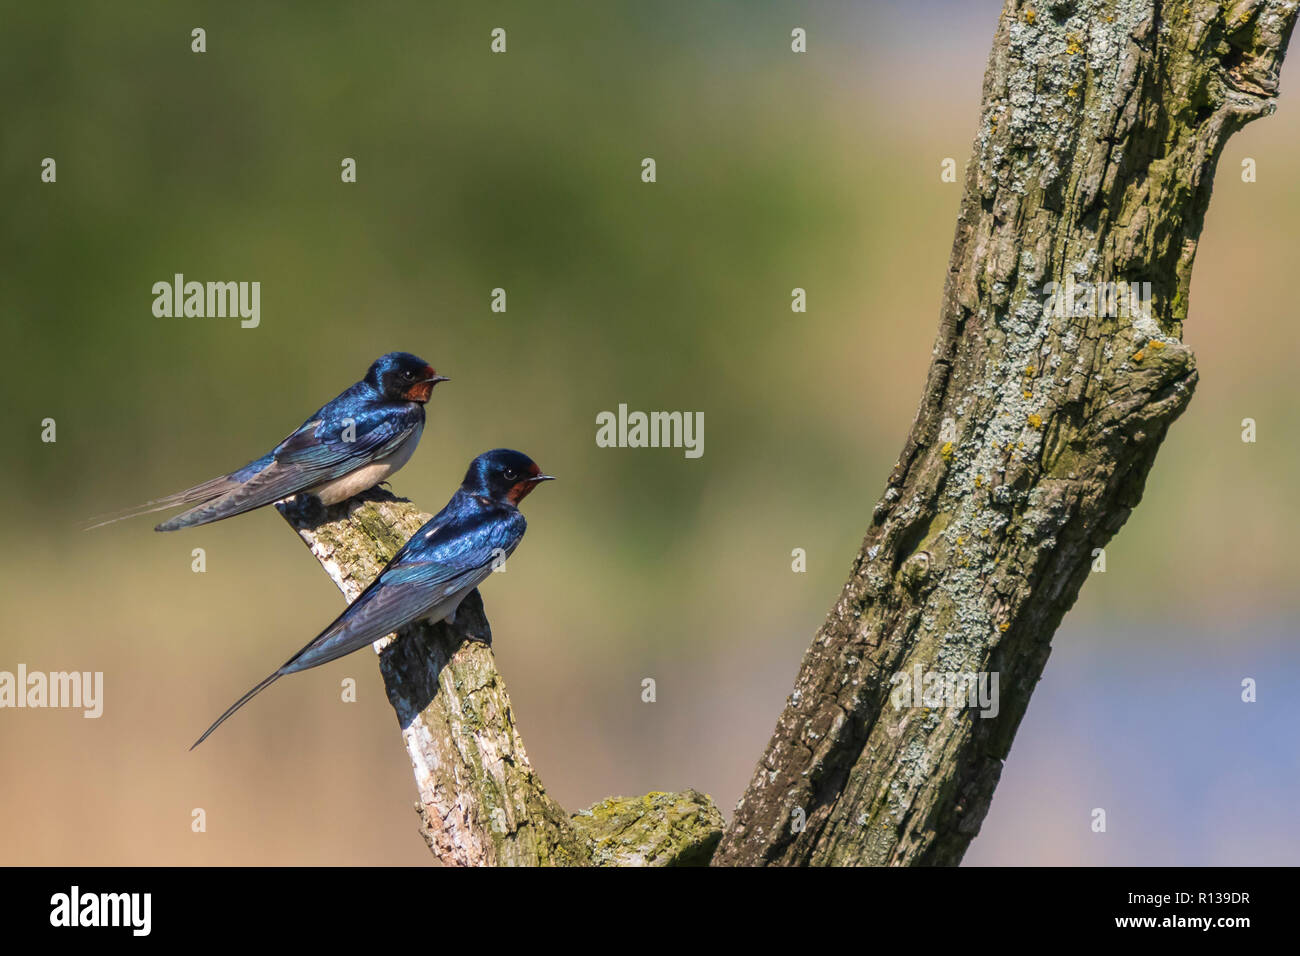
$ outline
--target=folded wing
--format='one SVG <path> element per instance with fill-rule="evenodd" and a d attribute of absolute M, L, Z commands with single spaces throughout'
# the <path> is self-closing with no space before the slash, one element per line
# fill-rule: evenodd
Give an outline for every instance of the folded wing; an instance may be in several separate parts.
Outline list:
<path fill-rule="evenodd" d="M 523 515 L 516 511 L 503 518 L 499 513 L 482 521 L 442 523 L 436 517 L 421 528 L 378 577 L 337 620 L 280 669 L 287 674 L 329 662 L 371 643 L 424 616 L 475 587 L 489 575 L 498 559 L 511 555 L 522 536 L 525 525 Z"/>
<path fill-rule="evenodd" d="M 345 475 L 359 467 L 392 454 L 423 424 L 421 409 L 399 410 L 384 408 L 344 418 L 336 417 L 309 421 L 274 449 L 263 466 L 244 480 L 225 486 L 214 485 L 218 493 L 198 506 L 157 526 L 157 530 L 166 531 L 203 524 L 240 514 L 291 496 L 319 484 Z M 214 482 L 229 481 L 237 476 L 233 475 Z"/>
<path fill-rule="evenodd" d="M 492 572 L 497 560 L 514 552 L 527 526 L 520 512 L 469 508 L 463 493 L 459 491 L 446 508 L 417 531 L 366 590 L 326 629 L 288 661 L 245 694 L 213 723 L 191 748 L 196 747 L 249 700 L 281 676 L 327 663 L 373 642 L 430 613 L 474 588 Z"/>

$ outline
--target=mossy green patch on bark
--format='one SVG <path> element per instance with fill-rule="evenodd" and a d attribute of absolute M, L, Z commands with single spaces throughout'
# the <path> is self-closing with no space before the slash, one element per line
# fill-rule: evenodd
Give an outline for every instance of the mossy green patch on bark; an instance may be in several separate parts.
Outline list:
<path fill-rule="evenodd" d="M 639 797 L 611 797 L 573 815 L 572 822 L 581 837 L 590 843 L 592 861 L 595 865 L 640 866 L 706 866 L 722 835 L 724 824 L 722 815 L 709 796 L 693 790 L 677 793 L 653 792 Z"/>

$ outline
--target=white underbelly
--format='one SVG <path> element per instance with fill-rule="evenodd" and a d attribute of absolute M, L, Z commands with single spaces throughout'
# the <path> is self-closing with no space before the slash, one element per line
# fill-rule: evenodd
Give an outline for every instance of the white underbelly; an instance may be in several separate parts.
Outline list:
<path fill-rule="evenodd" d="M 465 597 L 491 575 L 491 567 L 484 569 L 457 591 L 450 595 L 424 615 L 422 619 L 431 624 L 435 624 L 445 619 L 453 620 L 459 606 Z"/>
<path fill-rule="evenodd" d="M 454 616 L 460 604 L 474 588 L 470 587 L 457 592 L 432 609 L 423 616 L 423 620 L 431 624 L 435 624 L 443 620 Z"/>
<path fill-rule="evenodd" d="M 347 474 L 309 489 L 325 505 L 332 505 L 343 501 L 384 481 L 407 463 L 417 446 L 422 430 L 420 424 L 400 447 L 388 456 L 361 467 Z"/>

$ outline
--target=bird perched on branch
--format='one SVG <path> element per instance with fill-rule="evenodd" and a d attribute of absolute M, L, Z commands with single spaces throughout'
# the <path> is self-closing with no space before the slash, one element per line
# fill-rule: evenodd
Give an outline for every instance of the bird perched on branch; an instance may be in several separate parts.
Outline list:
<path fill-rule="evenodd" d="M 415 532 L 373 581 L 339 617 L 306 646 L 227 709 L 191 747 L 191 751 L 248 701 L 282 676 L 327 663 L 367 645 L 415 621 L 453 621 L 460 602 L 517 548 L 527 524 L 517 505 L 541 482 L 551 480 L 528 456 L 514 450 L 496 449 L 474 458 L 461 485 L 444 508 Z"/>
<path fill-rule="evenodd" d="M 322 506 L 339 503 L 387 479 L 408 461 L 417 445 L 425 422 L 425 407 L 436 384 L 447 380 L 422 359 L 406 352 L 391 352 L 374 361 L 363 378 L 316 411 L 302 425 L 267 454 L 236 471 L 91 525 L 91 529 L 123 519 L 186 505 L 190 509 L 156 526 L 156 531 L 169 531 L 205 524 L 236 515 L 297 495 L 312 495 Z"/>

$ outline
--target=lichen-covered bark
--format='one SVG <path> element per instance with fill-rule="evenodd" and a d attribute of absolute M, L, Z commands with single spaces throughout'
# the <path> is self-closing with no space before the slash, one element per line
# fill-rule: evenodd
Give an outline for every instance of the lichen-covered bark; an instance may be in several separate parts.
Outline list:
<path fill-rule="evenodd" d="M 1194 256 L 1219 153 L 1228 134 L 1272 109 L 1280 63 L 1297 13 L 1295 1 L 1008 0 L 999 23 L 984 84 L 982 113 L 954 241 L 933 362 L 916 420 L 869 528 L 848 582 L 806 654 L 793 691 L 713 864 L 955 864 L 980 827 L 1017 727 L 1048 656 L 1051 637 L 1104 546 L 1135 507 L 1165 431 L 1189 401 L 1196 378 L 1193 356 L 1180 340 Z M 890 699 L 895 674 L 998 673 L 1000 690 L 997 716 L 981 717 L 970 708 L 895 706 Z M 1050 307 L 1046 283 L 1151 283 L 1150 309 Z"/>
<path fill-rule="evenodd" d="M 491 631 L 477 590 L 462 603 L 454 624 L 417 624 L 376 643 L 382 675 L 415 773 L 421 833 L 439 861 L 457 865 L 700 865 L 706 862 L 722 833 L 722 816 L 709 798 L 694 791 L 607 800 L 571 818 L 548 796 L 528 758 L 490 647 Z M 348 600 L 353 601 L 407 539 L 430 517 L 412 504 L 377 488 L 316 515 L 290 505 L 279 508 Z"/>
<path fill-rule="evenodd" d="M 576 814 L 572 820 L 591 847 L 592 862 L 598 865 L 636 866 L 690 866 L 707 864 L 723 834 L 724 818 L 709 797 L 693 789 L 679 793 L 655 792 L 636 798 L 610 798 Z"/>

